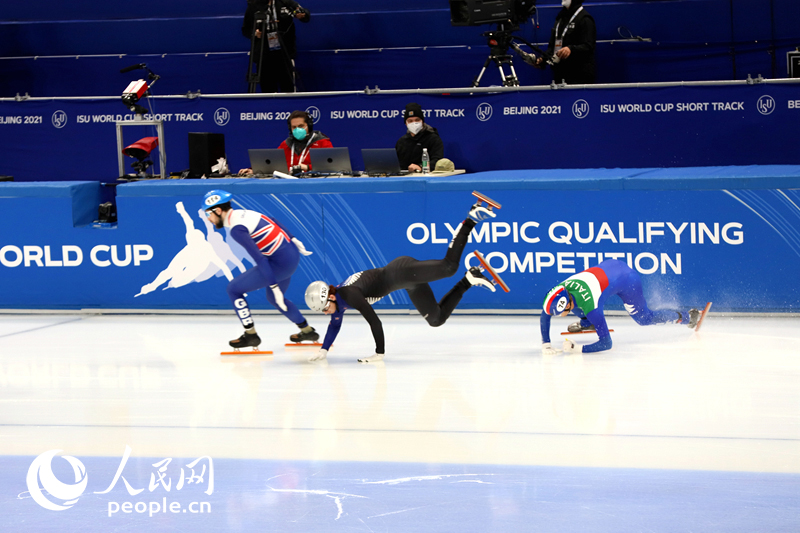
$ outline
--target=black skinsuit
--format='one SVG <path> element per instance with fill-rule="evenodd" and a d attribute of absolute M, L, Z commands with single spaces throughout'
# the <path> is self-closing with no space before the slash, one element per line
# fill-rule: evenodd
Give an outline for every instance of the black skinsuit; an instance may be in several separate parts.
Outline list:
<path fill-rule="evenodd" d="M 331 315 L 331 319 L 322 348 L 329 349 L 341 328 L 344 311 L 349 308 L 357 309 L 370 325 L 376 344 L 376 353 L 385 354 L 384 336 L 381 322 L 371 305 L 390 293 L 402 289 L 406 290 L 414 306 L 432 327 L 442 326 L 449 317 L 471 284 L 463 277 L 438 303 L 428 283 L 454 275 L 459 269 L 462 254 L 470 233 L 477 223 L 468 218 L 464 222 L 449 247 L 444 259 L 420 261 L 407 256 L 398 257 L 384 267 L 365 271 L 353 275 L 340 286 L 336 288 L 337 311 Z"/>

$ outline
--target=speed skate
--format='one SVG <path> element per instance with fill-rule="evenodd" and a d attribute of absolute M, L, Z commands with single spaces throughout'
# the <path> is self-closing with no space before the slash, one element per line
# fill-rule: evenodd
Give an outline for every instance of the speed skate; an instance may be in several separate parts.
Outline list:
<path fill-rule="evenodd" d="M 701 313 L 701 315 L 694 329 L 695 332 L 699 331 L 700 328 L 712 305 L 712 302 L 708 302 L 705 307 Z"/>
<path fill-rule="evenodd" d="M 499 285 L 506 293 L 510 292 L 510 288 L 494 270 L 480 253 L 477 249 L 474 254 L 483 268 L 490 274 L 498 286 Z"/>
<path fill-rule="evenodd" d="M 273 355 L 273 351 L 264 351 L 254 348 L 251 350 L 243 350 L 235 349 L 232 351 L 226 351 L 220 352 L 220 356 L 248 356 L 269 355 Z"/>
<path fill-rule="evenodd" d="M 479 201 L 478 203 L 484 202 L 491 207 L 499 209 L 502 207 L 501 204 L 493 200 L 487 196 L 477 191 L 473 191 L 472 193 Z"/>

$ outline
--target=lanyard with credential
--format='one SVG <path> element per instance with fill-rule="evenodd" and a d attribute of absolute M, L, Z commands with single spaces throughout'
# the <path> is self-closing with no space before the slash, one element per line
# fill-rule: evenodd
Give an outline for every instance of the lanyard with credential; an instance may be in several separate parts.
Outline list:
<path fill-rule="evenodd" d="M 573 15 L 570 19 L 565 27 L 564 31 L 559 39 L 558 34 L 560 25 L 560 21 L 556 26 L 555 31 L 557 39 L 562 41 L 570 25 L 574 20 L 579 13 L 583 10 L 582 5 Z"/>
<path fill-rule="evenodd" d="M 313 132 L 307 143 L 306 147 L 302 152 L 298 161 L 298 164 L 302 164 L 302 163 L 312 144 L 315 136 L 317 132 Z M 294 164 L 295 148 L 295 144 L 293 141 L 291 149 L 292 156 L 291 160 Z"/>
<path fill-rule="evenodd" d="M 273 0 L 271 7 L 272 7 L 271 13 L 267 11 L 272 15 L 270 19 L 267 20 L 267 27 L 270 31 L 274 31 L 277 29 L 278 21 L 279 21 L 277 11 L 276 4 L 277 0 Z"/>

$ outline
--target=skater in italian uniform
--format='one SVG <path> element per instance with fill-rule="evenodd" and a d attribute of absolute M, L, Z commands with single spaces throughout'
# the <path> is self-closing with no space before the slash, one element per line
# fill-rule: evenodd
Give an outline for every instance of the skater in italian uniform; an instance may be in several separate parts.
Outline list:
<path fill-rule="evenodd" d="M 309 361 L 321 361 L 326 359 L 328 351 L 341 329 L 345 311 L 352 308 L 360 312 L 370 325 L 375 342 L 375 354 L 357 361 L 364 363 L 381 361 L 385 354 L 384 335 L 382 324 L 371 304 L 375 303 L 393 291 L 405 289 L 415 307 L 433 328 L 444 324 L 469 288 L 476 285 L 495 291 L 494 282 L 484 276 L 481 267 L 471 267 L 462 279 L 438 302 L 428 283 L 452 276 L 458 271 L 463 251 L 471 231 L 480 221 L 497 216 L 490 207 L 482 207 L 479 202 L 472 208 L 450 244 L 444 259 L 420 261 L 408 256 L 398 257 L 383 267 L 356 273 L 336 287 L 322 281 L 315 281 L 308 286 L 305 295 L 306 302 L 310 309 L 323 312 L 331 318 L 321 349 Z"/>
<path fill-rule="evenodd" d="M 691 328 L 695 327 L 702 314 L 698 309 L 670 310 L 652 310 L 648 308 L 643 293 L 640 276 L 625 263 L 618 260 L 605 260 L 598 265 L 568 278 L 549 291 L 544 301 L 540 321 L 543 354 L 552 355 L 558 352 L 551 347 L 550 330 L 551 315 L 568 316 L 570 311 L 582 320 L 568 326 L 568 332 L 575 333 L 586 331 L 596 331 L 599 337 L 597 342 L 586 345 L 578 345 L 568 339 L 564 340 L 563 351 L 588 353 L 609 350 L 612 346 L 612 341 L 603 312 L 604 306 L 610 297 L 617 295 L 621 298 L 626 310 L 639 325 L 668 324 L 666 323 L 684 324 Z"/>
<path fill-rule="evenodd" d="M 244 248 L 253 259 L 255 266 L 235 278 L 228 284 L 227 293 L 245 330 L 242 336 L 229 342 L 232 348 L 256 347 L 261 343 L 244 294 L 265 288 L 267 300 L 285 316 L 300 328 L 300 332 L 289 337 L 292 342 L 317 341 L 319 337 L 294 304 L 283 296 L 299 263 L 300 254 L 306 256 L 314 253 L 306 250 L 303 244 L 275 220 L 255 211 L 231 208 L 232 194 L 222 190 L 212 190 L 204 196 L 202 207 L 209 221 L 218 229 L 229 228 L 231 237 Z"/>

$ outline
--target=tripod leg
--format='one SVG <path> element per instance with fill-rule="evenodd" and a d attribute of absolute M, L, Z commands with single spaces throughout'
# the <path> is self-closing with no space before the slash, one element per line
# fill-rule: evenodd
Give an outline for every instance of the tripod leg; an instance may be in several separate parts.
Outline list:
<path fill-rule="evenodd" d="M 489 64 L 492 59 L 492 55 L 489 55 L 484 63 L 484 64 L 478 76 L 474 79 L 472 83 L 472 87 L 478 87 L 480 83 L 480 81 L 487 68 Z"/>

